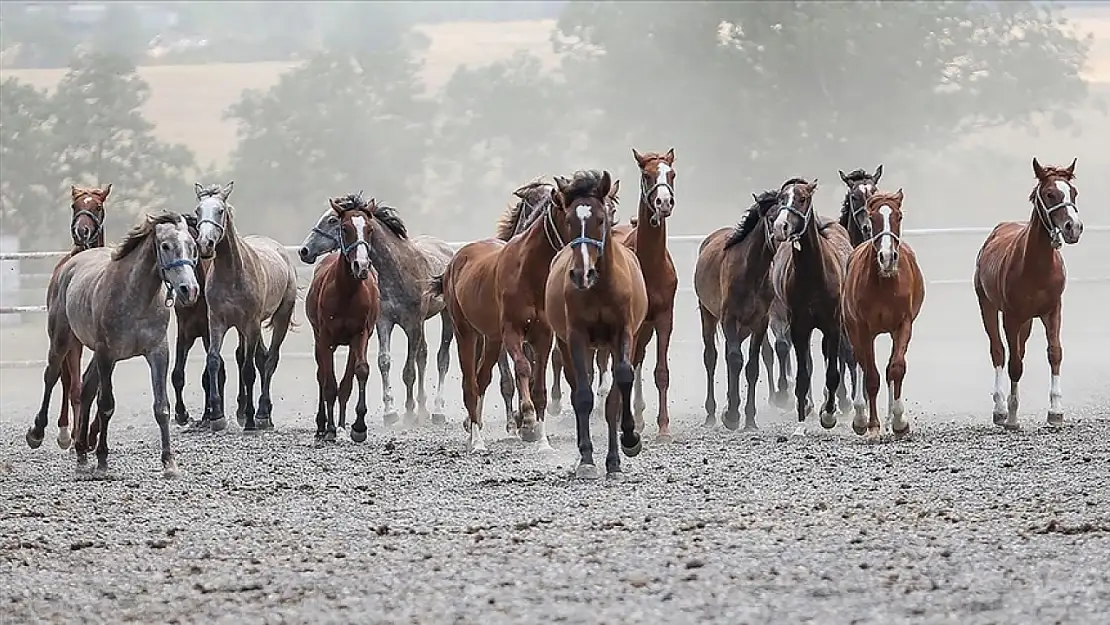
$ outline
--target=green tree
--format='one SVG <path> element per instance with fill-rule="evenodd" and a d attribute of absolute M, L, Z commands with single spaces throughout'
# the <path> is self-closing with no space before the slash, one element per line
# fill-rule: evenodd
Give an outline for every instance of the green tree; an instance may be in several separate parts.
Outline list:
<path fill-rule="evenodd" d="M 540 59 L 520 51 L 509 59 L 478 68 L 461 67 L 454 73 L 441 94 L 439 124 L 431 166 L 438 178 L 453 181 L 451 187 L 464 190 L 470 200 L 493 206 L 505 199 L 507 191 L 539 175 L 548 176 L 587 166 L 571 161 L 572 148 L 583 143 L 583 137 L 575 124 L 580 114 L 564 83 L 544 70 Z M 459 232 L 460 236 L 475 235 L 480 232 Z M 453 208 L 460 211 L 469 208 L 460 204 Z"/>
<path fill-rule="evenodd" d="M 21 235 L 24 246 L 52 242 L 59 237 L 51 234 L 60 229 L 64 235 L 66 227 L 57 225 L 59 213 L 52 208 L 58 204 L 56 191 L 58 170 L 52 132 L 52 116 L 48 94 L 8 77 L 0 86 L 0 212 L 5 233 Z"/>
<path fill-rule="evenodd" d="M 695 171 L 681 166 L 685 188 L 698 188 L 718 198 L 765 186 L 791 175 L 816 176 L 834 167 L 877 160 L 894 153 L 943 148 L 965 134 L 982 128 L 1028 121 L 1035 112 L 1070 106 L 1085 96 L 1087 88 L 1079 76 L 1090 43 L 1073 35 L 1056 6 L 1029 3 L 903 2 L 721 2 L 653 3 L 571 2 L 559 20 L 559 35 L 571 54 L 564 72 L 574 75 L 600 109 L 606 124 L 595 132 L 597 152 L 619 157 L 629 144 L 676 145 L 681 161 L 701 163 Z"/>
<path fill-rule="evenodd" d="M 195 167 L 193 153 L 183 145 L 163 142 L 153 135 L 154 126 L 139 111 L 150 97 L 150 87 L 137 73 L 134 65 L 124 57 L 94 52 L 77 57 L 51 97 L 50 109 L 54 119 L 52 130 L 59 189 L 66 190 L 70 184 L 83 185 L 113 183 L 111 207 L 113 230 L 122 231 L 130 224 L 132 218 L 124 216 L 166 208 L 180 208 L 183 200 L 188 200 L 190 187 L 184 184 L 184 179 Z"/>
<path fill-rule="evenodd" d="M 230 163 L 236 181 L 241 216 L 255 216 L 264 210 L 269 214 L 261 229 L 286 241 L 304 236 L 304 217 L 301 211 L 325 207 L 327 197 L 364 189 L 368 195 L 403 208 L 409 205 L 417 185 L 422 181 L 434 104 L 422 97 L 423 87 L 418 78 L 419 64 L 403 48 L 352 57 L 341 53 L 317 53 L 302 66 L 283 75 L 276 86 L 265 92 L 249 92 L 225 114 L 238 123 L 239 142 Z"/>

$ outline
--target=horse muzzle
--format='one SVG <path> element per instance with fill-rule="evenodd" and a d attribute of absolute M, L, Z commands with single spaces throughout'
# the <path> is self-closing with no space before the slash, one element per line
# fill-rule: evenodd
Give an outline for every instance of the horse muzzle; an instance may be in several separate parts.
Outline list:
<path fill-rule="evenodd" d="M 1073 220 L 1067 220 L 1060 229 L 1060 233 L 1065 243 L 1070 245 L 1078 243 L 1083 232 L 1083 225 L 1081 221 L 1077 219 Z"/>
<path fill-rule="evenodd" d="M 175 304 L 187 307 L 195 305 L 199 298 L 200 292 L 199 284 L 182 284 L 177 286 L 174 293 Z"/>
<path fill-rule="evenodd" d="M 309 264 L 314 264 L 318 256 L 306 246 L 302 246 L 298 251 L 298 256 L 302 263 Z"/>
<path fill-rule="evenodd" d="M 595 286 L 598 280 L 598 273 L 596 269 L 592 267 L 586 270 L 576 269 L 570 269 L 570 280 L 577 290 L 587 290 Z"/>

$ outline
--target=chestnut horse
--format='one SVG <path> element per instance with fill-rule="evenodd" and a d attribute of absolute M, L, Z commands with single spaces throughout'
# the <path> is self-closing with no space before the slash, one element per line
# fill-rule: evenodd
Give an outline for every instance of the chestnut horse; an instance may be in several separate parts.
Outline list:
<path fill-rule="evenodd" d="M 914 252 L 901 238 L 903 193 L 900 189 L 894 194 L 876 192 L 868 196 L 864 209 L 869 221 L 868 231 L 874 233 L 873 237 L 855 247 L 848 264 L 841 296 L 841 308 L 843 323 L 857 362 L 863 366 L 869 414 L 866 418 L 862 408 L 862 394 L 859 388 L 854 389 L 856 413 L 852 423 L 853 430 L 860 435 L 866 434 L 869 440 L 878 440 L 880 429 L 876 401 L 880 385 L 879 372 L 875 363 L 874 341 L 879 334 L 890 334 L 892 341 L 892 349 L 886 372 L 891 430 L 897 439 L 909 434 L 910 424 L 904 417 L 905 410 L 902 398 L 902 390 L 906 367 L 905 358 L 911 338 L 913 323 L 919 314 L 925 297 L 925 282 Z"/>
<path fill-rule="evenodd" d="M 1076 159 L 1067 167 L 1042 166 L 1035 157 L 1032 162 L 1036 183 L 1029 197 L 1033 207 L 1029 222 L 1005 222 L 998 224 L 987 238 L 978 255 L 974 282 L 984 327 L 989 338 L 992 362 L 995 372 L 993 420 L 1008 429 L 1018 429 L 1018 384 L 1023 372 L 1025 344 L 1030 335 L 1034 318 L 1039 318 L 1045 329 L 1051 375 L 1047 421 L 1052 427 L 1064 423 L 1060 371 L 1062 356 L 1060 337 L 1062 294 L 1066 285 L 1066 273 L 1062 256 L 1058 250 L 1062 243 L 1076 244 L 1084 230 L 1076 204 L 1078 193 L 1073 184 Z M 1009 351 L 1008 372 L 1011 386 L 1008 401 L 1003 384 L 1004 349 L 999 331 L 999 312 Z"/>
<path fill-rule="evenodd" d="M 695 267 L 694 284 L 702 324 L 703 358 L 707 378 L 706 401 L 706 425 L 714 425 L 716 408 L 714 377 L 717 362 L 716 333 L 719 326 L 723 329 L 727 364 L 727 408 L 721 420 L 728 429 L 739 428 L 740 374 L 744 362 L 741 346 L 749 338 L 749 361 L 746 369 L 747 393 L 744 430 L 757 430 L 755 396 L 759 373 L 759 350 L 770 346 L 766 341 L 771 306 L 774 296 L 769 277 L 777 245 L 772 241 L 770 211 L 779 201 L 779 191 L 766 191 L 758 195 L 753 194 L 754 203 L 737 226 L 720 229 L 711 234 L 701 243 Z M 772 401 L 775 393 L 773 380 L 769 379 Z M 768 366 L 769 378 L 772 372 Z"/>
<path fill-rule="evenodd" d="M 851 248 L 847 233 L 837 222 L 818 217 L 811 203 L 818 181 L 809 182 L 799 177 L 785 182 L 780 189 L 780 202 L 774 207 L 772 233 L 776 243 L 790 242 L 778 247 L 773 267 L 773 284 L 776 297 L 786 304 L 792 345 L 795 352 L 797 376 L 795 389 L 796 407 L 799 424 L 794 432 L 795 436 L 805 436 L 805 419 L 809 409 L 812 368 L 810 341 L 814 329 L 822 332 L 822 351 L 825 359 L 826 395 L 820 417 L 821 426 L 829 429 L 836 426 L 835 395 L 840 382 L 840 364 L 844 353 L 841 348 L 842 330 L 839 299 L 845 267 Z"/>
<path fill-rule="evenodd" d="M 577 236 L 553 258 L 545 289 L 546 308 L 562 354 L 569 357 L 563 361 L 575 411 L 577 439 L 580 460 L 575 476 L 588 479 L 598 477 L 590 432 L 590 420 L 594 399 L 587 373 L 589 366 L 587 349 L 605 347 L 614 355 L 613 377 L 618 393 L 609 393 L 604 404 L 609 437 L 605 468 L 609 477 L 616 478 L 622 472 L 618 450 L 618 424 L 621 430 L 620 445 L 626 456 L 634 457 L 641 451 L 642 443 L 631 408 L 633 377 L 633 350 L 648 313 L 648 293 L 637 257 L 631 250 L 613 240 L 611 223 L 605 200 L 610 190 L 611 180 L 609 172 L 577 172 L 571 181 L 556 178 L 557 188 L 553 197 L 567 229 Z"/>
<path fill-rule="evenodd" d="M 518 433 L 526 441 L 539 443 L 541 449 L 550 449 L 544 428 L 543 411 L 546 406 L 545 372 L 552 346 L 552 334 L 544 313 L 544 288 L 552 260 L 569 238 L 560 204 L 548 203 L 542 212 L 524 232 L 507 241 L 491 238 L 468 243 L 456 252 L 441 275 L 432 279 L 429 289 L 431 296 L 444 297 L 453 322 L 462 377 L 463 397 L 468 415 L 463 424 L 469 435 L 467 446 L 471 452 L 486 449 L 482 434 L 484 397 L 492 376 L 492 370 L 503 350 L 507 350 L 515 365 L 516 386 L 520 393 L 520 410 L 515 419 L 507 418 L 506 429 L 511 436 Z M 524 342 L 531 344 L 531 360 L 524 352 Z"/>
<path fill-rule="evenodd" d="M 335 442 L 337 430 L 334 405 L 339 402 L 339 427 L 345 427 L 345 410 L 352 388 L 352 378 L 358 378 L 358 398 L 355 410 L 356 418 L 349 432 L 354 442 L 365 442 L 367 434 L 365 418 L 367 412 L 366 389 L 370 369 L 367 360 L 368 342 L 376 325 L 380 310 L 380 295 L 375 274 L 371 272 L 370 245 L 373 228 L 377 227 L 373 216 L 376 206 L 375 199 L 367 201 L 359 194 L 329 199 L 330 207 L 340 219 L 339 230 L 340 251 L 326 256 L 316 267 L 305 301 L 306 314 L 313 330 L 319 399 L 318 403 L 316 441 Z M 337 388 L 334 369 L 334 351 L 340 344 L 348 347 L 347 366 L 341 382 Z"/>
<path fill-rule="evenodd" d="M 47 287 L 47 302 L 51 301 L 60 268 L 73 256 L 85 250 L 104 247 L 104 232 L 105 202 L 113 188 L 110 183 L 102 188 L 88 188 L 71 185 L 71 211 L 70 233 L 73 245 L 69 253 L 62 257 L 55 266 Z M 60 376 L 62 387 L 62 400 L 57 424 L 59 429 L 57 444 L 63 449 L 68 449 L 76 436 L 76 422 L 80 408 L 81 386 L 81 361 L 84 347 L 78 342 L 73 342 L 69 351 L 64 356 Z M 99 423 L 95 420 L 90 426 L 90 435 L 94 442 Z M 69 414 L 71 408 L 75 418 L 71 429 Z M 54 391 L 50 387 L 49 394 Z"/>
<path fill-rule="evenodd" d="M 671 214 L 675 205 L 674 182 L 676 174 L 673 164 L 675 157 L 673 147 L 664 154 L 651 152 L 640 153 L 634 147 L 632 151 L 641 173 L 641 189 L 637 218 L 631 227 L 614 233 L 614 240 L 635 252 L 640 263 L 647 288 L 649 301 L 645 330 L 637 334 L 638 338 L 633 353 L 635 374 L 633 407 L 637 430 L 642 432 L 644 404 L 642 386 L 642 365 L 650 339 L 656 335 L 655 383 L 659 394 L 659 405 L 657 441 L 666 442 L 671 440 L 667 394 L 669 389 L 669 370 L 668 355 L 673 324 L 674 301 L 677 290 L 677 275 L 672 258 L 667 248 L 666 220 Z M 609 360 L 609 354 L 603 350 L 598 359 L 600 368 Z M 608 393 L 602 368 L 599 394 Z"/>

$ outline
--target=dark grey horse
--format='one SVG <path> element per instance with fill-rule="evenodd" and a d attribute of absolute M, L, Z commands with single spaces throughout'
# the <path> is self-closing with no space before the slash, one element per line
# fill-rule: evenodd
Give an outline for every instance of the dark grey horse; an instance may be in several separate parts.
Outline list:
<path fill-rule="evenodd" d="M 371 264 L 376 270 L 381 299 L 381 308 L 376 329 L 379 342 L 378 359 L 383 391 L 383 422 L 389 426 L 398 420 L 390 382 L 392 330 L 398 325 L 407 337 L 408 351 L 402 374 L 406 389 L 406 417 L 413 417 L 418 403 L 421 417 L 427 414 L 425 380 L 428 349 L 424 328 L 426 320 L 438 314 L 441 319 L 441 339 L 437 357 L 438 381 L 432 415 L 433 423 L 445 423 L 445 403 L 443 389 L 449 365 L 449 351 L 453 336 L 453 325 L 442 298 L 425 294 L 425 286 L 432 276 L 442 273 L 453 254 L 452 248 L 440 239 L 428 236 L 409 237 L 406 227 L 395 208 L 379 205 L 374 213 L 375 222 L 384 227 L 374 228 L 370 243 Z M 333 210 L 328 209 L 317 221 L 303 242 L 299 252 L 301 261 L 311 265 L 320 256 L 339 249 L 339 220 Z M 414 386 L 418 381 L 415 397 Z"/>
<path fill-rule="evenodd" d="M 243 430 L 272 429 L 271 382 L 279 360 L 280 348 L 291 324 L 297 292 L 295 267 L 282 246 L 271 238 L 254 235 L 241 237 L 234 226 L 233 209 L 227 201 L 233 189 L 233 181 L 224 186 L 196 184 L 197 247 L 202 258 L 213 260 L 205 276 L 205 296 L 208 309 L 208 333 L 206 375 L 209 381 L 205 412 L 212 430 L 219 431 L 226 427 L 222 386 L 219 379 L 222 366 L 221 348 L 226 332 L 233 327 L 237 329 L 244 347 L 241 374 L 246 402 L 242 424 Z M 253 403 L 253 387 L 257 370 L 256 355 L 262 343 L 262 323 L 267 320 L 272 328 L 272 339 L 261 366 L 261 389 L 256 412 Z"/>
<path fill-rule="evenodd" d="M 168 211 L 142 219 L 115 249 L 97 248 L 78 253 L 62 265 L 47 303 L 50 350 L 44 380 L 46 389 L 42 406 L 25 438 L 30 446 L 37 449 L 44 439 L 50 391 L 59 378 L 63 359 L 75 344 L 91 349 L 94 358 L 83 375 L 79 424 L 75 445 L 79 471 L 87 466 L 89 416 L 93 397 L 98 396 L 97 464 L 92 476 L 100 479 L 107 475 L 108 429 L 115 407 L 112 375 L 117 362 L 143 355 L 150 367 L 154 415 L 160 429 L 163 471 L 168 478 L 177 474 L 176 462 L 170 446 L 167 380 L 169 353 L 166 332 L 174 299 L 188 306 L 196 301 L 201 291 L 195 271 L 198 252 L 184 217 Z"/>

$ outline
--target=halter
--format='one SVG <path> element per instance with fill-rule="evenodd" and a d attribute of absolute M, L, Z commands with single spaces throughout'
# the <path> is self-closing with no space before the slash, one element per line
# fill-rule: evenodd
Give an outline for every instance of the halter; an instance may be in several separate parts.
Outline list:
<path fill-rule="evenodd" d="M 1038 184 L 1035 194 L 1034 201 L 1035 208 L 1042 224 L 1045 228 L 1050 238 L 1050 244 L 1053 249 L 1059 249 L 1063 244 L 1062 233 L 1059 227 L 1052 223 L 1051 217 L 1052 213 L 1062 208 L 1073 208 L 1078 209 L 1074 202 L 1067 200 L 1062 201 L 1049 208 L 1043 197 L 1042 192 L 1043 184 Z"/>
<path fill-rule="evenodd" d="M 803 213 L 793 206 L 784 204 L 780 200 L 779 208 L 797 216 L 802 219 L 802 224 L 801 228 L 791 234 L 788 238 L 796 251 L 800 251 L 801 247 L 799 241 L 808 228 L 813 210 L 811 205 L 809 212 Z"/>
<path fill-rule="evenodd" d="M 334 249 L 341 249 L 344 247 L 341 239 L 330 232 L 321 228 L 317 225 L 314 225 L 311 229 L 312 232 L 321 236 L 329 240 L 335 244 Z"/>
<path fill-rule="evenodd" d="M 643 175 L 641 175 L 641 202 L 652 208 L 650 201 L 652 194 L 656 192 L 659 188 L 666 188 L 671 194 L 672 198 L 676 197 L 673 186 L 669 183 L 664 181 L 659 181 L 658 176 L 654 184 L 647 181 Z M 652 215 L 650 219 L 651 225 L 655 227 L 659 226 L 662 220 L 658 215 L 658 212 L 653 209 Z"/>
<path fill-rule="evenodd" d="M 82 209 L 75 212 L 72 217 L 70 227 L 71 234 L 74 233 L 77 223 L 78 217 L 85 216 L 91 219 L 95 225 L 95 229 L 89 238 L 94 240 L 99 237 L 103 230 L 103 218 L 86 209 Z M 84 249 L 88 248 L 82 243 L 74 242 Z"/>
<path fill-rule="evenodd" d="M 187 258 L 176 259 L 168 263 L 163 263 L 159 253 L 160 272 L 163 284 L 165 287 L 165 298 L 164 303 L 167 308 L 173 307 L 175 300 L 173 289 L 166 278 L 165 272 L 169 270 L 184 266 L 191 266 L 195 271 L 196 263 L 194 260 Z"/>
<path fill-rule="evenodd" d="M 364 239 L 359 239 L 348 245 L 341 245 L 341 255 L 350 260 L 348 256 L 352 251 L 357 250 L 360 246 L 364 246 L 369 257 L 371 249 L 369 242 Z"/>
<path fill-rule="evenodd" d="M 554 222 L 554 218 L 551 211 L 551 206 L 550 202 L 544 209 L 545 213 L 543 217 L 543 229 L 549 245 L 557 252 L 566 245 Z"/>
<path fill-rule="evenodd" d="M 848 203 L 851 219 L 855 222 L 858 229 L 863 233 L 863 229 L 859 224 L 858 216 L 862 213 L 866 215 L 867 196 L 865 196 L 863 202 L 859 206 L 855 206 L 853 190 L 858 188 L 858 184 L 857 186 L 849 189 L 848 196 Z M 875 194 L 873 190 L 871 194 Z"/>
<path fill-rule="evenodd" d="M 198 219 L 197 224 L 198 232 L 201 225 L 207 223 L 216 227 L 218 231 L 217 243 L 223 239 L 226 233 L 226 215 L 229 208 L 226 202 L 219 200 L 224 210 L 223 223 L 214 220 L 206 217 Z M 207 198 L 219 198 L 219 193 L 199 195 L 200 200 Z"/>
<path fill-rule="evenodd" d="M 600 240 L 585 235 L 585 221 L 583 221 L 582 228 L 582 234 L 569 242 L 568 244 L 572 249 L 578 246 L 587 245 L 598 248 L 599 260 L 603 254 L 608 237 L 609 224 L 608 215 L 608 211 L 606 208 L 605 217 L 603 217 L 604 223 L 602 231 L 602 235 Z"/>

